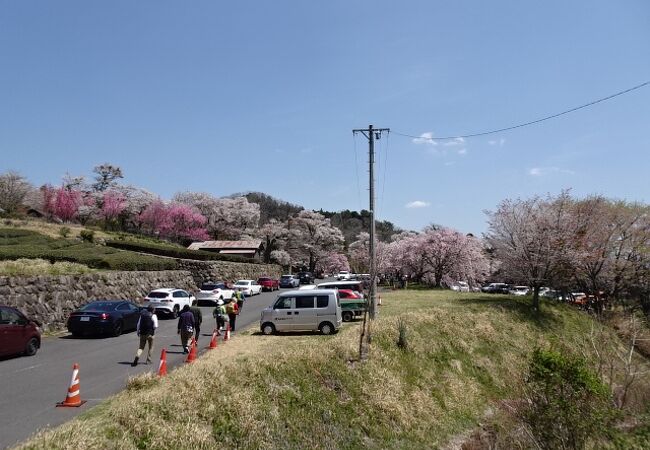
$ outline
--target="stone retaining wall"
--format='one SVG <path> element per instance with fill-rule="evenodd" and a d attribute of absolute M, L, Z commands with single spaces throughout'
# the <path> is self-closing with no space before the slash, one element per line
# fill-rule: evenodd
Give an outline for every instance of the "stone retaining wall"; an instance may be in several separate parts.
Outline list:
<path fill-rule="evenodd" d="M 41 322 L 45 330 L 55 330 L 64 328 L 69 313 L 91 300 L 98 299 L 130 299 L 140 303 L 151 289 L 166 287 L 181 288 L 195 293 L 202 281 L 219 280 L 256 279 L 263 275 L 280 277 L 281 266 L 225 262 L 220 261 L 210 262 L 178 260 L 179 266 L 184 270 L 168 271 L 125 271 L 115 272 L 109 271 L 80 275 L 16 277 L 0 277 L 0 303 L 16 307 L 28 316 Z"/>
<path fill-rule="evenodd" d="M 16 307 L 28 316 L 41 322 L 45 330 L 55 330 L 64 328 L 69 313 L 91 300 L 98 299 L 129 299 L 140 303 L 151 289 L 159 287 L 176 287 L 194 291 L 196 287 L 191 273 L 187 271 L 136 271 L 114 272 L 106 271 L 92 274 L 56 276 L 12 277 L 0 277 L 0 303 Z"/>

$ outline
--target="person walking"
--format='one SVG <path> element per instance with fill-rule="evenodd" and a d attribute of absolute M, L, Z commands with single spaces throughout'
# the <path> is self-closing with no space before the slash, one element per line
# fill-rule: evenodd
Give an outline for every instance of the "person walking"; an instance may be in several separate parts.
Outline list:
<path fill-rule="evenodd" d="M 226 306 L 226 311 L 228 315 L 230 325 L 230 329 L 233 333 L 235 330 L 235 326 L 237 315 L 239 314 L 239 310 L 237 300 L 233 297 L 230 301 Z"/>
<path fill-rule="evenodd" d="M 223 300 L 219 299 L 217 305 L 213 311 L 213 316 L 216 321 L 217 335 L 221 336 L 221 330 L 225 328 L 225 323 L 226 311 Z"/>
<path fill-rule="evenodd" d="M 146 309 L 142 310 L 136 328 L 137 335 L 139 338 L 139 347 L 135 357 L 131 365 L 134 367 L 137 366 L 140 357 L 146 345 L 148 344 L 148 349 L 146 361 L 146 364 L 152 363 L 151 358 L 153 347 L 155 330 L 158 328 L 158 320 L 155 313 L 155 309 L 153 305 L 149 305 Z"/>
<path fill-rule="evenodd" d="M 202 321 L 202 313 L 201 309 L 197 306 L 191 306 L 190 309 L 194 317 L 194 331 L 195 341 L 198 342 Z"/>
<path fill-rule="evenodd" d="M 238 310 L 241 311 L 243 307 L 243 305 L 246 299 L 245 295 L 243 291 L 237 291 L 236 294 Z"/>
<path fill-rule="evenodd" d="M 194 332 L 194 316 L 190 309 L 190 305 L 185 305 L 179 317 L 178 324 L 178 334 L 180 334 L 181 340 L 181 344 L 183 348 L 183 353 L 185 354 L 189 353 L 189 342 Z"/>

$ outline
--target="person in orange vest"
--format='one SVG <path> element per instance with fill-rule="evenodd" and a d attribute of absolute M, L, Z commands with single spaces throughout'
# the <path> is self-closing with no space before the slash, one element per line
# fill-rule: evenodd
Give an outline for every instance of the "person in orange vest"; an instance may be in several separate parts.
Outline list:
<path fill-rule="evenodd" d="M 226 311 L 229 317 L 230 329 L 233 333 L 235 330 L 235 326 L 237 315 L 239 314 L 239 310 L 237 300 L 233 297 L 230 301 L 226 306 Z"/>

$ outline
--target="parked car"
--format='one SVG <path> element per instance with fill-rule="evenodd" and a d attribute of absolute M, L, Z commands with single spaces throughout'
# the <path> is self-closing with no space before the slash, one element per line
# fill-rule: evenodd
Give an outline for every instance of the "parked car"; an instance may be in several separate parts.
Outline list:
<path fill-rule="evenodd" d="M 339 292 L 339 296 L 342 300 L 345 299 L 363 299 L 363 296 L 361 295 L 357 292 L 350 289 L 339 289 L 338 292 Z"/>
<path fill-rule="evenodd" d="M 459 281 L 454 284 L 451 285 L 451 290 L 459 292 L 470 292 L 470 287 L 468 283 L 463 281 Z"/>
<path fill-rule="evenodd" d="M 296 275 L 292 275 L 288 274 L 290 275 L 282 275 L 279 282 L 279 286 L 282 288 L 297 288 L 300 284 L 300 282 Z"/>
<path fill-rule="evenodd" d="M 514 286 L 510 288 L 509 293 L 509 294 L 519 296 L 523 296 L 528 295 L 529 291 L 530 293 L 530 288 L 527 286 Z"/>
<path fill-rule="evenodd" d="M 317 288 L 317 286 L 312 284 L 308 284 L 310 285 L 302 285 L 297 289 L 302 290 L 312 290 Z"/>
<path fill-rule="evenodd" d="M 273 304 L 262 311 L 260 322 L 260 330 L 267 335 L 285 331 L 319 331 L 325 335 L 335 333 L 342 324 L 342 314 L 339 297 L 337 291 L 332 289 L 317 289 L 315 290 L 295 290 L 282 293 Z"/>
<path fill-rule="evenodd" d="M 495 293 L 508 294 L 510 289 L 508 284 L 504 283 L 491 283 L 482 288 L 481 291 L 485 293 Z"/>
<path fill-rule="evenodd" d="M 318 289 L 348 289 L 353 291 L 358 294 L 362 298 L 364 298 L 362 291 L 364 282 L 362 281 L 335 281 L 331 282 L 318 283 Z"/>
<path fill-rule="evenodd" d="M 268 290 L 269 291 L 279 290 L 279 280 L 268 277 L 260 277 L 257 281 L 257 282 L 261 287 L 262 285 L 262 291 Z"/>
<path fill-rule="evenodd" d="M 22 354 L 28 356 L 32 356 L 36 354 L 41 345 L 41 333 L 40 324 L 34 320 L 28 318 L 18 310 L 10 306 L 0 305 L 0 357 Z"/>
<path fill-rule="evenodd" d="M 206 282 L 201 285 L 200 290 L 196 296 L 198 306 L 207 306 L 216 305 L 219 300 L 227 300 L 231 299 L 234 293 L 234 289 L 229 289 L 224 282 Z"/>
<path fill-rule="evenodd" d="M 342 313 L 342 320 L 346 322 L 352 321 L 354 317 L 359 317 L 366 311 L 367 307 L 367 301 L 361 298 L 348 298 L 346 299 L 341 299 L 340 301 Z"/>
<path fill-rule="evenodd" d="M 83 335 L 110 335 L 116 337 L 128 330 L 135 330 L 140 314 L 141 308 L 132 302 L 124 300 L 97 300 L 89 303 L 77 310 L 71 313 L 67 321 L 67 329 L 73 336 L 77 337 Z"/>
<path fill-rule="evenodd" d="M 349 280 L 351 275 L 349 271 L 339 271 L 339 272 L 336 277 L 338 281 L 339 280 Z"/>
<path fill-rule="evenodd" d="M 152 291 L 145 297 L 144 302 L 145 307 L 152 305 L 154 306 L 156 313 L 159 313 L 176 318 L 185 305 L 192 305 L 195 300 L 195 297 L 186 291 L 181 289 L 173 288 L 160 288 Z"/>
<path fill-rule="evenodd" d="M 315 280 L 314 275 L 310 272 L 299 272 L 297 275 L 300 282 L 300 284 L 313 284 Z"/>
<path fill-rule="evenodd" d="M 260 294 L 262 290 L 262 286 L 258 284 L 255 280 L 238 280 L 234 285 L 234 289 L 243 292 L 245 296 L 251 296 Z"/>

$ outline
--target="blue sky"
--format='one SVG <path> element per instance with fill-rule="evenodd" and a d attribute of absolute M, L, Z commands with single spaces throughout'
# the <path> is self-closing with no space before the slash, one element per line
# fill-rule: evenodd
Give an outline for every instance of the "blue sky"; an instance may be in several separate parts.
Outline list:
<path fill-rule="evenodd" d="M 260 191 L 309 208 L 331 210 L 367 208 L 367 142 L 360 136 L 353 138 L 351 130 L 371 124 L 405 134 L 457 135 L 504 127 L 551 114 L 650 80 L 650 4 L 647 0 L 605 1 L 340 1 L 314 2 L 277 0 L 272 2 L 158 1 L 0 1 L 0 171 L 17 170 L 37 184 L 58 182 L 65 173 L 89 175 L 94 165 L 107 161 L 122 166 L 128 182 L 168 197 L 181 190 L 206 191 L 220 196 L 243 191 Z M 416 230 L 432 222 L 475 233 L 485 231 L 484 209 L 493 209 L 501 199 L 555 193 L 569 187 L 577 197 L 597 193 L 616 198 L 648 202 L 650 198 L 650 86 L 605 103 L 545 123 L 495 135 L 431 144 L 392 134 L 377 143 L 377 217 Z"/>

